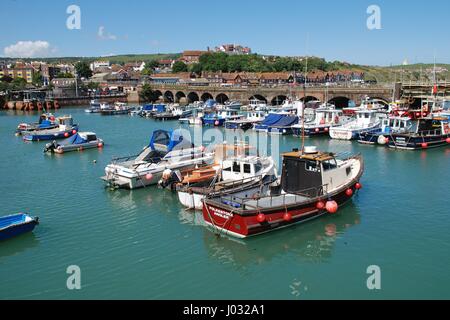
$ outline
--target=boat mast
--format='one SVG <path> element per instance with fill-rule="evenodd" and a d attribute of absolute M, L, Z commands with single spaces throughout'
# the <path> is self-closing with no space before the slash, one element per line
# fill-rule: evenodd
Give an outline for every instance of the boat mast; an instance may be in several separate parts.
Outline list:
<path fill-rule="evenodd" d="M 302 154 L 304 153 L 305 141 L 305 128 L 304 126 L 305 122 L 304 117 L 305 117 L 306 97 L 306 88 L 307 82 L 308 62 L 308 55 L 306 55 L 305 74 L 303 89 L 304 96 L 302 106 L 302 149 L 301 147 Z"/>

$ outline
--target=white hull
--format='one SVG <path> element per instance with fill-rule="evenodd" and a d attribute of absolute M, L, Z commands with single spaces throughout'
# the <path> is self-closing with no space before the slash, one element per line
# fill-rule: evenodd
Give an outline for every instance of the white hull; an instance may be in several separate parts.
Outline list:
<path fill-rule="evenodd" d="M 372 126 L 360 128 L 350 127 L 334 127 L 330 128 L 329 134 L 332 139 L 343 140 L 350 140 L 358 138 L 360 133 L 364 131 L 369 131 L 380 127 L 380 123 Z"/>
<path fill-rule="evenodd" d="M 179 191 L 178 193 L 178 197 L 181 204 L 185 207 L 189 209 L 202 210 L 203 208 L 203 204 L 202 200 L 204 199 L 204 195 L 202 195 L 194 193 L 190 194 L 187 192 L 183 192 Z"/>

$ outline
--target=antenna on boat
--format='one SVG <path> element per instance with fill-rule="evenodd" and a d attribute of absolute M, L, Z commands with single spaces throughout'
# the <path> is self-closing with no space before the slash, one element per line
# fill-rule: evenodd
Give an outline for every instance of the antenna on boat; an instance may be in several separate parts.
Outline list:
<path fill-rule="evenodd" d="M 308 50 L 309 34 L 307 34 L 306 49 L 306 56 L 305 71 L 305 75 L 303 87 L 303 94 L 304 94 L 302 106 L 302 142 L 301 151 L 302 155 L 304 153 L 305 143 L 305 126 L 304 128 L 305 123 L 304 119 L 305 115 L 306 97 L 307 74 L 308 72 Z"/>

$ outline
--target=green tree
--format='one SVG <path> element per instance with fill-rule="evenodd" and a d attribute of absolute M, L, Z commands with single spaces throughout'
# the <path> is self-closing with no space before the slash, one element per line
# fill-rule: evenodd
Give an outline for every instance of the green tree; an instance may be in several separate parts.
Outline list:
<path fill-rule="evenodd" d="M 180 61 L 176 61 L 178 62 L 175 62 L 172 69 L 174 73 L 185 72 L 189 71 L 187 66 L 184 62 Z"/>
<path fill-rule="evenodd" d="M 87 79 L 91 77 L 92 75 L 92 71 L 91 71 L 88 63 L 86 62 L 78 62 L 75 66 L 76 71 L 79 77 L 82 77 Z"/>
<path fill-rule="evenodd" d="M 145 84 L 144 86 L 143 84 L 140 94 L 140 99 L 146 102 L 154 102 L 158 100 L 159 98 L 158 94 L 153 90 L 149 84 Z"/>
<path fill-rule="evenodd" d="M 147 62 L 146 63 L 144 70 L 142 72 L 143 75 L 151 75 L 155 70 L 155 69 L 159 67 L 159 62 L 156 60 L 151 60 Z"/>
<path fill-rule="evenodd" d="M 91 90 L 98 90 L 99 88 L 99 83 L 95 82 L 90 82 L 87 84 L 87 88 Z"/>
<path fill-rule="evenodd" d="M 43 78 L 41 73 L 39 72 L 35 72 L 33 75 L 32 80 L 32 84 L 37 87 L 39 87 L 43 86 Z"/>
<path fill-rule="evenodd" d="M 21 90 L 25 89 L 26 85 L 27 85 L 27 81 L 25 79 L 21 78 L 15 78 L 11 83 L 11 89 L 14 90 Z"/>
<path fill-rule="evenodd" d="M 196 64 L 192 64 L 189 68 L 189 71 L 198 74 L 196 75 L 201 75 L 201 74 L 203 70 L 203 68 L 201 64 L 199 63 L 194 63 Z"/>

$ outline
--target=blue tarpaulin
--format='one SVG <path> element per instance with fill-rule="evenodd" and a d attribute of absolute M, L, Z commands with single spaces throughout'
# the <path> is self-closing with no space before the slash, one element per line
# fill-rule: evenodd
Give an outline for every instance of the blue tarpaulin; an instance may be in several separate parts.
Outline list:
<path fill-rule="evenodd" d="M 65 144 L 82 144 L 87 142 L 87 140 L 83 139 L 78 133 L 74 135 L 67 139 Z"/>

